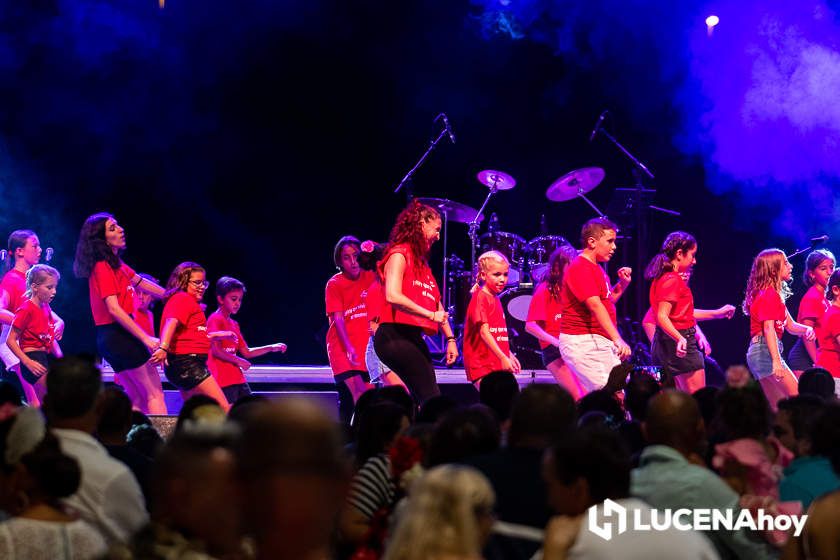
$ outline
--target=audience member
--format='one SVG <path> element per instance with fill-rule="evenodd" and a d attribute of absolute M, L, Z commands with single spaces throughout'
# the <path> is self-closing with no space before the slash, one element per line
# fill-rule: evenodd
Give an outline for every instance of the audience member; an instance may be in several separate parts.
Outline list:
<path fill-rule="evenodd" d="M 830 373 L 824 368 L 816 367 L 805 370 L 799 378 L 798 383 L 799 395 L 814 395 L 827 401 L 835 399 L 835 384 L 834 379 Z"/>
<path fill-rule="evenodd" d="M 450 412 L 458 407 L 457 401 L 446 395 L 438 395 L 426 400 L 421 406 L 418 413 L 416 421 L 419 424 L 435 424 Z"/>
<path fill-rule="evenodd" d="M 500 430 L 494 414 L 486 407 L 482 405 L 473 406 L 454 410 L 442 419 L 435 428 L 424 464 L 428 468 L 444 464 L 461 462 L 470 458 L 489 453 L 498 449 L 500 442 Z"/>
<path fill-rule="evenodd" d="M 479 388 L 479 402 L 494 411 L 503 433 L 507 433 L 507 427 L 514 401 L 520 392 L 518 382 L 513 374 L 508 371 L 494 371 L 482 378 Z"/>
<path fill-rule="evenodd" d="M 81 483 L 77 491 L 64 500 L 64 504 L 74 509 L 87 521 L 97 527 L 108 542 L 125 542 L 147 522 L 148 518 L 141 490 L 133 474 L 125 465 L 109 456 L 107 450 L 92 436 L 98 424 L 101 408 L 101 373 L 90 357 L 70 356 L 55 361 L 50 365 L 44 407 L 52 431 L 59 440 L 62 451 L 77 461 L 81 471 Z"/>

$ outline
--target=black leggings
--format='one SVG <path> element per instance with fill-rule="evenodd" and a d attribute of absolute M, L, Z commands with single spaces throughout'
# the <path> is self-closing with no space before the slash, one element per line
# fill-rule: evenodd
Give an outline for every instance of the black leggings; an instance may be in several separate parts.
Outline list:
<path fill-rule="evenodd" d="M 415 403 L 419 405 L 430 398 L 439 395 L 440 391 L 436 381 L 436 376 L 431 357 L 428 347 L 423 339 L 421 327 L 397 323 L 384 323 L 379 326 L 374 337 L 374 348 L 381 361 L 400 377 L 408 388 Z"/>

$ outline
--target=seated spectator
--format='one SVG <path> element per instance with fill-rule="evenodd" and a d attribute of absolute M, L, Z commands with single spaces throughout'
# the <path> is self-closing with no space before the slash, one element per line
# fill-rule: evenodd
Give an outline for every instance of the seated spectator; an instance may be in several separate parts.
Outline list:
<path fill-rule="evenodd" d="M 706 467 L 703 459 L 706 442 L 705 426 L 695 399 L 685 393 L 667 389 L 653 397 L 648 404 L 643 432 L 649 444 L 641 453 L 639 468 L 632 470 L 630 493 L 659 510 L 681 508 L 738 509 L 738 495 L 721 479 Z M 775 558 L 776 552 L 760 536 L 749 531 L 710 530 L 705 533 L 722 558 Z"/>
<path fill-rule="evenodd" d="M 81 471 L 81 483 L 77 491 L 62 502 L 80 514 L 82 518 L 98 528 L 108 543 L 127 541 L 135 532 L 146 524 L 148 518 L 142 493 L 135 477 L 125 465 L 110 456 L 105 448 L 92 436 L 99 422 L 102 383 L 100 370 L 89 357 L 69 356 L 52 362 L 49 369 L 44 407 L 50 427 L 60 443 L 62 451 L 77 461 Z"/>
<path fill-rule="evenodd" d="M 638 422 L 643 422 L 645 419 L 646 410 L 649 400 L 655 395 L 660 392 L 662 388 L 659 382 L 650 375 L 644 372 L 635 370 L 631 374 L 625 392 L 624 405 L 632 420 Z"/>
<path fill-rule="evenodd" d="M 163 444 L 164 440 L 151 423 L 147 424 L 134 424 L 126 437 L 127 445 L 149 459 L 153 461 Z"/>
<path fill-rule="evenodd" d="M 383 560 L 474 560 L 480 558 L 481 550 L 489 535 L 493 520 L 494 495 L 490 483 L 477 471 L 465 466 L 443 465 L 432 469 L 412 485 L 405 508 L 400 514 L 392 537 L 387 545 Z"/>
<path fill-rule="evenodd" d="M 247 531 L 254 537 L 257 550 L 257 560 L 295 560 L 329 558 L 331 538 L 336 529 L 336 521 L 348 487 L 350 470 L 342 451 L 340 430 L 317 404 L 299 399 L 285 399 L 280 403 L 261 407 L 246 419 L 237 455 Z"/>
<path fill-rule="evenodd" d="M 604 515 L 602 505 L 607 498 L 628 510 L 628 519 L 633 519 L 633 511 L 640 510 L 649 516 L 651 509 L 644 501 L 629 497 L 630 477 L 630 457 L 616 434 L 604 428 L 580 429 L 568 434 L 546 452 L 543 471 L 548 489 L 549 500 L 558 517 L 553 518 L 547 526 L 543 551 L 543 560 L 570 559 L 605 559 L 620 558 L 629 560 L 654 558 L 661 559 L 717 559 L 717 554 L 709 542 L 699 533 L 680 531 L 674 528 L 662 531 L 634 531 L 631 524 L 626 532 L 614 534 L 609 541 L 588 530 L 585 522 L 587 509 L 594 506 L 599 517 Z"/>
<path fill-rule="evenodd" d="M 4 380 L 0 380 L 0 406 L 7 404 L 17 407 L 23 404 L 22 398 L 20 393 L 14 384 Z"/>
<path fill-rule="evenodd" d="M 356 465 L 358 469 L 372 457 L 385 453 L 393 443 L 410 425 L 408 414 L 404 408 L 390 402 L 383 401 L 364 409 L 359 420 L 356 448 Z"/>
<path fill-rule="evenodd" d="M 226 412 L 216 399 L 204 394 L 195 394 L 188 398 L 184 403 L 178 415 L 177 421 L 175 426 L 174 433 L 179 433 L 188 423 L 204 423 L 218 426 L 225 422 L 226 416 Z"/>
<path fill-rule="evenodd" d="M 150 496 L 150 479 L 152 460 L 127 444 L 127 435 L 131 428 L 132 416 L 132 404 L 130 399 L 119 386 L 110 386 L 103 391 L 101 405 L 101 412 L 96 434 L 97 438 L 104 446 L 112 457 L 124 463 L 132 472 L 140 485 L 147 503 Z"/>
<path fill-rule="evenodd" d="M 0 467 L 5 497 L 13 497 L 14 501 L 0 505 L 4 509 L 12 514 L 12 518 L 0 523 L 0 558 L 7 560 L 48 560 L 68 558 L 83 560 L 100 558 L 106 552 L 106 543 L 96 528 L 66 511 L 60 500 L 72 494 L 78 489 L 81 477 L 78 462 L 61 452 L 58 440 L 47 431 L 40 411 L 32 408 L 21 408 L 0 423 Z"/>
<path fill-rule="evenodd" d="M 189 425 L 182 428 L 164 445 L 155 462 L 152 477 L 153 490 L 151 523 L 134 536 L 129 546 L 111 550 L 112 558 L 196 558 L 200 559 L 244 557 L 241 516 L 242 511 L 233 450 L 234 439 L 232 425 L 211 427 Z"/>
<path fill-rule="evenodd" d="M 434 429 L 427 455 L 423 464 L 428 468 L 443 464 L 461 462 L 470 458 L 486 454 L 498 449 L 500 442 L 500 430 L 494 414 L 486 407 L 482 405 L 474 405 L 467 408 L 456 409 L 443 418 Z"/>
<path fill-rule="evenodd" d="M 481 471 L 492 484 L 496 497 L 496 512 L 499 520 L 508 526 L 515 525 L 542 530 L 550 518 L 551 512 L 546 501 L 546 487 L 540 475 L 543 453 L 557 438 L 574 429 L 576 413 L 574 398 L 564 389 L 553 384 L 531 384 L 523 390 L 515 402 L 511 415 L 509 436 L 507 446 L 492 453 L 468 459 L 465 463 Z M 485 559 L 502 558 L 509 560 L 520 558 L 529 559 L 539 547 L 539 543 L 519 537 L 516 526 L 502 535 L 493 534 L 485 554 Z M 482 383 L 482 388 L 486 386 L 487 376 Z"/>
<path fill-rule="evenodd" d="M 479 388 L 479 402 L 493 411 L 501 427 L 502 433 L 506 433 L 513 404 L 520 391 L 519 385 L 514 375 L 508 371 L 494 371 L 482 378 Z"/>
<path fill-rule="evenodd" d="M 805 370 L 799 378 L 798 387 L 800 395 L 813 395 L 827 401 L 835 399 L 836 389 L 835 381 L 830 372 L 823 368 L 816 367 Z"/>
<path fill-rule="evenodd" d="M 814 499 L 840 488 L 840 480 L 832 468 L 829 457 L 833 452 L 831 447 L 838 439 L 840 426 L 828 424 L 824 412 L 826 405 L 817 397 L 800 395 L 779 402 L 779 408 L 776 424 L 780 426 L 781 439 L 784 443 L 792 435 L 796 458 L 784 471 L 784 477 L 779 485 L 780 499 L 784 501 L 798 501 L 802 503 L 803 510 L 807 510 Z"/>
<path fill-rule="evenodd" d="M 457 401 L 446 395 L 437 395 L 426 400 L 420 407 L 416 421 L 419 424 L 435 424 L 450 412 L 458 407 Z"/>

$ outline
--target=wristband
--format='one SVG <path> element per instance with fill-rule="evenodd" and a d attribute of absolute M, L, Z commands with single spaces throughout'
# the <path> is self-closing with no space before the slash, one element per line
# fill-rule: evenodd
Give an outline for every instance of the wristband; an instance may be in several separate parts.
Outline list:
<path fill-rule="evenodd" d="M 445 338 L 446 342 L 453 341 L 453 342 L 457 342 L 457 338 L 454 336 L 449 336 Z"/>

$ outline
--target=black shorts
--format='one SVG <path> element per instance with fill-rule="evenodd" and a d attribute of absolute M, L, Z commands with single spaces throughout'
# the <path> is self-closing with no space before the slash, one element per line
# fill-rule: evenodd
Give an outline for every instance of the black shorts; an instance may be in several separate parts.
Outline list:
<path fill-rule="evenodd" d="M 253 395 L 251 389 L 247 382 L 246 383 L 229 385 L 221 388 L 229 404 L 233 405 L 242 397 Z"/>
<path fill-rule="evenodd" d="M 808 353 L 802 338 L 798 338 L 788 354 L 787 363 L 793 371 L 804 371 L 815 366 Z"/>
<path fill-rule="evenodd" d="M 342 373 L 338 374 L 334 376 L 334 381 L 337 383 L 341 382 L 353 377 L 358 376 L 362 378 L 366 383 L 370 383 L 370 376 L 368 371 L 364 370 L 349 370 Z"/>
<path fill-rule="evenodd" d="M 25 353 L 29 358 L 48 368 L 52 356 L 45 351 L 31 351 Z M 37 375 L 30 370 L 21 361 L 20 366 L 20 370 L 21 376 L 25 381 L 31 385 L 35 385 L 42 376 L 41 375 Z"/>
<path fill-rule="evenodd" d="M 175 354 L 169 353 L 167 357 L 168 365 L 165 365 L 164 372 L 167 380 L 179 390 L 187 391 L 196 387 L 211 375 L 207 365 L 207 354 Z"/>
<path fill-rule="evenodd" d="M 549 364 L 557 360 L 562 358 L 558 347 L 553 345 L 549 345 L 541 350 L 542 354 L 542 361 L 545 367 L 547 368 Z"/>
<path fill-rule="evenodd" d="M 151 354 L 146 346 L 138 339 L 117 323 L 96 326 L 96 335 L 97 349 L 101 357 L 105 359 L 117 373 L 137 368 L 149 361 Z"/>
<path fill-rule="evenodd" d="M 695 327 L 677 330 L 687 340 L 687 349 L 685 357 L 676 357 L 676 341 L 664 332 L 661 328 L 657 327 L 653 339 L 651 351 L 654 364 L 662 366 L 663 373 L 669 377 L 698 370 L 704 369 L 704 357 L 697 344 Z"/>

